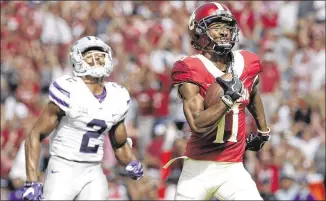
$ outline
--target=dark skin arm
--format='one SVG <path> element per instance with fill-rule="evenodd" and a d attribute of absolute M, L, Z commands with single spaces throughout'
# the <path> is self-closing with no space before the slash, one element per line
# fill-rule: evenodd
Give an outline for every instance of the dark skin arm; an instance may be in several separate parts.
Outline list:
<path fill-rule="evenodd" d="M 253 89 L 250 95 L 250 100 L 251 100 L 247 108 L 252 115 L 255 121 L 256 125 L 258 129 L 259 130 L 265 132 L 263 131 L 268 131 L 266 121 L 263 104 L 261 100 L 259 91 L 258 89 L 259 77 L 254 84 Z"/>
<path fill-rule="evenodd" d="M 183 105 L 184 113 L 190 127 L 194 133 L 199 134 L 204 134 L 208 133 L 216 128 L 218 120 L 227 112 L 227 107 L 220 98 L 218 102 L 205 110 L 204 107 L 204 100 L 200 93 L 200 89 L 197 85 L 190 83 L 183 83 L 179 88 L 179 92 L 183 100 Z"/>
<path fill-rule="evenodd" d="M 136 158 L 132 152 L 132 150 L 128 143 L 125 143 L 127 139 L 127 135 L 126 128 L 124 122 L 125 121 L 121 121 L 115 125 L 110 131 L 109 135 L 110 135 L 111 144 L 114 144 L 114 143 L 119 144 L 124 144 L 123 146 L 119 148 L 114 148 L 116 147 L 112 146 L 114 150 L 116 158 L 119 162 L 122 165 L 127 166 L 132 160 L 136 160 Z"/>
<path fill-rule="evenodd" d="M 62 115 L 64 115 L 64 113 L 57 105 L 50 101 L 42 111 L 38 119 L 34 125 L 31 131 L 27 136 L 25 144 L 26 171 L 27 177 L 27 181 L 38 181 L 38 167 L 40 155 L 41 145 L 42 140 L 48 136 L 58 124 Z"/>

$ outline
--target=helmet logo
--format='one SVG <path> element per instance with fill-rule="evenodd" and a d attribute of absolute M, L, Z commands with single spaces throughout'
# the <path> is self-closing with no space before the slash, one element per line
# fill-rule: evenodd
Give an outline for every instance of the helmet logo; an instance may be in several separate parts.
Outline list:
<path fill-rule="evenodd" d="M 195 20 L 195 12 L 193 12 L 193 13 L 189 19 L 188 24 L 189 30 L 193 30 L 195 27 L 194 18 Z"/>

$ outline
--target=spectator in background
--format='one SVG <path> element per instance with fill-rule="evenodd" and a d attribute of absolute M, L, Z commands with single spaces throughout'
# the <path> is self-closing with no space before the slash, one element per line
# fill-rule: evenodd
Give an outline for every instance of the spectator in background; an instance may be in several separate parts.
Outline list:
<path fill-rule="evenodd" d="M 260 84 L 261 98 L 263 102 L 264 105 L 266 105 L 264 108 L 266 114 L 273 114 L 276 110 L 278 106 L 280 97 L 279 89 L 280 85 L 280 73 L 278 68 L 275 62 L 275 54 L 271 52 L 266 52 L 264 55 L 263 59 L 262 64 L 264 68 L 263 72 L 260 75 Z M 267 122 L 270 122 L 270 116 L 267 116 L 266 119 Z"/>
<path fill-rule="evenodd" d="M 260 190 L 260 194 L 264 201 L 265 200 L 276 200 L 275 196 L 271 193 L 270 188 L 270 180 L 266 179 L 262 181 Z"/>
<path fill-rule="evenodd" d="M 266 11 L 261 14 L 261 20 L 260 18 L 262 25 L 262 29 L 265 31 L 269 29 L 273 29 L 277 28 L 278 24 L 278 8 L 275 4 L 266 3 Z"/>
<path fill-rule="evenodd" d="M 311 86 L 312 93 L 316 91 L 323 90 L 325 89 L 325 28 L 324 26 L 324 30 L 320 29 L 316 27 L 316 28 L 313 33 L 314 34 L 311 40 L 312 45 L 311 52 L 312 57 L 311 58 L 312 67 L 310 70 L 312 71 L 311 76 L 311 82 L 310 86 Z"/>
<path fill-rule="evenodd" d="M 292 173 L 284 173 L 281 175 L 280 182 L 280 189 L 276 191 L 275 196 L 276 200 L 293 200 L 296 198 L 297 194 L 299 191 L 299 187 L 295 182 Z"/>
<path fill-rule="evenodd" d="M 272 158 L 274 153 L 273 152 L 270 146 L 267 148 L 263 149 L 261 153 L 259 153 L 260 164 L 256 164 L 256 175 L 257 185 L 259 189 L 263 186 L 265 191 L 268 190 L 268 192 L 272 194 L 275 193 L 279 186 L 280 167 L 276 164 L 275 165 L 275 160 Z M 266 186 L 268 182 L 269 189 L 265 189 L 267 188 Z M 265 187 L 263 184 L 265 184 L 266 183 Z"/>
<path fill-rule="evenodd" d="M 173 87 L 170 92 L 169 97 L 170 95 L 170 101 L 169 99 L 170 104 L 169 113 L 169 118 L 175 124 L 177 129 L 182 131 L 186 123 L 186 119 L 183 112 L 182 102 L 178 96 L 177 88 L 175 87 Z"/>
<path fill-rule="evenodd" d="M 318 148 L 318 152 L 317 150 L 314 157 L 314 161 L 316 168 L 316 172 L 320 174 L 324 177 L 324 186 L 326 189 L 326 168 L 325 161 L 324 159 L 326 158 L 325 153 L 326 152 L 325 147 L 325 135 L 321 135 L 321 141 Z"/>
<path fill-rule="evenodd" d="M 166 76 L 169 74 L 161 74 L 155 73 L 156 79 L 158 83 L 158 89 L 155 90 L 153 94 L 153 111 L 155 118 L 155 120 L 154 125 L 162 123 L 165 123 L 168 119 L 169 105 L 169 101 L 170 85 L 171 85 L 169 76 Z"/>
<path fill-rule="evenodd" d="M 46 44 L 50 43 L 57 44 L 69 44 L 72 40 L 72 36 L 71 29 L 67 23 L 60 15 L 61 15 L 60 10 L 60 4 L 57 2 L 51 2 L 47 4 L 44 4 L 44 11 L 43 22 L 40 23 L 43 24 L 43 25 L 41 37 L 42 42 Z"/>
<path fill-rule="evenodd" d="M 117 176 L 114 172 L 110 172 L 107 176 L 108 184 L 109 195 L 108 196 L 108 200 L 128 200 L 128 194 L 127 187 L 120 182 L 122 178 L 118 175 Z"/>
<path fill-rule="evenodd" d="M 294 200 L 297 201 L 301 200 L 304 201 L 312 201 L 316 200 L 315 198 L 311 193 L 307 184 L 307 181 L 305 177 L 304 176 L 300 178 L 297 181 L 300 186 L 300 188 Z"/>
<path fill-rule="evenodd" d="M 144 156 L 144 152 L 147 146 L 150 142 L 152 137 L 152 133 L 154 122 L 155 122 L 153 106 L 153 96 L 155 89 L 154 90 L 155 85 L 153 73 L 150 69 L 145 68 L 140 72 L 142 73 L 139 78 L 140 80 L 141 78 L 139 89 L 131 96 L 134 96 L 138 106 L 138 114 L 139 114 L 136 119 L 136 125 L 139 129 L 140 134 L 141 133 L 139 142 L 140 154 L 141 158 L 145 157 Z"/>
<path fill-rule="evenodd" d="M 278 17 L 278 21 L 277 23 L 280 29 L 284 31 L 284 33 L 289 34 L 295 34 L 296 30 L 298 16 L 299 8 L 299 2 L 295 1 L 282 1 L 282 3 L 279 8 Z"/>
<path fill-rule="evenodd" d="M 294 119 L 292 119 L 296 122 L 302 122 L 308 124 L 310 124 L 311 118 L 312 109 L 311 108 L 307 102 L 303 98 L 299 98 L 298 106 L 297 107 L 294 115 Z"/>

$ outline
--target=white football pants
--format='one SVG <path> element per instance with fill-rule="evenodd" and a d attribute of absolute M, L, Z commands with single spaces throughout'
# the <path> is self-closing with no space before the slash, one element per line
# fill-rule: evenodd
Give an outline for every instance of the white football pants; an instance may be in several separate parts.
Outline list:
<path fill-rule="evenodd" d="M 108 187 L 107 180 L 102 170 L 100 163 L 86 163 L 76 162 L 64 159 L 56 156 L 52 156 L 49 162 L 46 173 L 43 192 L 44 200 L 108 200 Z"/>
<path fill-rule="evenodd" d="M 183 169 L 178 182 L 175 200 L 209 200 L 216 197 L 219 200 L 263 200 L 260 195 L 255 184 L 250 175 L 246 170 L 241 162 L 237 163 L 207 161 L 193 160 L 188 158 L 189 159 L 185 159 Z"/>

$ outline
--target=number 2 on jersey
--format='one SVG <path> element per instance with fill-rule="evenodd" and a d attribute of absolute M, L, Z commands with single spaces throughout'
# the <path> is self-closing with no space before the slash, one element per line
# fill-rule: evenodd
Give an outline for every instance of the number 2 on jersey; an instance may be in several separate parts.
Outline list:
<path fill-rule="evenodd" d="M 237 102 L 232 108 L 233 113 L 232 122 L 232 132 L 230 137 L 227 141 L 233 142 L 237 142 L 238 126 L 238 119 L 239 109 L 239 105 Z M 213 143 L 225 143 L 223 139 L 224 138 L 225 128 L 225 115 L 219 120 L 218 125 L 216 139 Z"/>
<path fill-rule="evenodd" d="M 100 136 L 107 127 L 107 126 L 104 120 L 94 119 L 92 121 L 87 124 L 87 127 L 93 128 L 96 126 L 101 128 L 97 131 L 90 131 L 86 132 L 83 136 L 81 145 L 80 150 L 80 152 L 85 153 L 97 153 L 99 146 L 100 145 L 96 145 L 93 147 L 88 146 L 90 138 L 96 138 L 100 137 Z"/>

